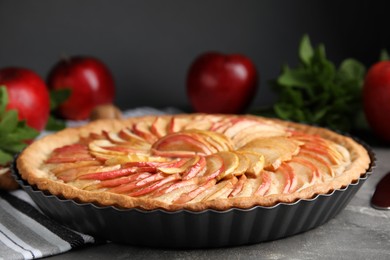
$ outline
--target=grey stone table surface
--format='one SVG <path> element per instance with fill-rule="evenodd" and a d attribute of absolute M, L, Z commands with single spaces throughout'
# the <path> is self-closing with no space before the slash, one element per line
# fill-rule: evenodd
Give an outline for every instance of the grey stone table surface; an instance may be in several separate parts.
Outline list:
<path fill-rule="evenodd" d="M 251 245 L 227 248 L 187 250 L 180 250 L 158 249 L 111 243 L 87 247 L 60 255 L 50 257 L 50 259 L 390 259 L 390 211 L 377 210 L 370 207 L 370 199 L 378 182 L 390 169 L 390 148 L 375 147 L 374 151 L 377 158 L 377 165 L 374 171 L 343 211 L 325 224 L 307 232 L 279 240 Z"/>

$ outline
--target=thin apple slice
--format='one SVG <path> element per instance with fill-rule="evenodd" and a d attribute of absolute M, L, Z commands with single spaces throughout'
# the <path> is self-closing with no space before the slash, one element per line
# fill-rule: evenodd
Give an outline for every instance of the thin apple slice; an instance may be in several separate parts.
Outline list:
<path fill-rule="evenodd" d="M 158 190 L 152 194 L 152 197 L 159 197 L 164 195 L 165 194 L 170 193 L 178 189 L 180 189 L 184 187 L 193 185 L 197 185 L 199 181 L 199 178 L 191 178 L 191 179 L 174 182 L 174 183 L 168 186 Z"/>
<path fill-rule="evenodd" d="M 139 180 L 112 188 L 111 187 L 108 191 L 115 193 L 121 193 L 121 194 L 125 193 L 129 193 L 135 190 L 137 190 L 141 188 L 163 179 L 166 178 L 166 175 L 162 173 L 157 173 L 149 176 L 143 179 Z"/>
<path fill-rule="evenodd" d="M 64 171 L 72 169 L 76 169 L 85 167 L 94 166 L 98 166 L 102 163 L 96 160 L 92 160 L 94 161 L 78 161 L 70 163 L 66 163 L 56 164 L 55 167 L 51 168 L 50 171 L 55 174 L 57 174 Z"/>
<path fill-rule="evenodd" d="M 166 135 L 167 135 L 168 131 L 167 130 L 168 124 L 170 120 L 170 117 L 163 117 L 157 116 L 152 124 L 150 129 L 151 133 L 160 138 Z"/>
<path fill-rule="evenodd" d="M 255 124 L 251 126 L 245 128 L 241 131 L 236 134 L 232 139 L 233 143 L 234 143 L 236 148 L 238 149 L 242 147 L 256 139 L 260 138 L 275 137 L 285 136 L 288 134 L 287 133 L 284 128 L 277 125 L 271 124 L 267 124 L 263 123 L 265 124 Z"/>
<path fill-rule="evenodd" d="M 185 194 L 195 190 L 199 187 L 198 186 L 197 184 L 192 184 L 184 185 L 188 183 L 185 183 L 179 187 L 176 186 L 176 182 L 175 184 L 172 184 L 171 186 L 175 185 L 176 188 L 171 190 L 170 192 L 167 192 L 160 195 L 161 194 L 159 194 L 155 196 L 153 194 L 151 195 L 155 200 L 160 201 L 171 204 L 173 204 L 174 201 L 180 201 L 178 200 L 182 194 Z M 157 189 L 156 194 L 160 191 L 158 190 Z M 181 183 L 183 182 L 179 182 L 177 184 Z"/>
<path fill-rule="evenodd" d="M 197 135 L 201 139 L 202 139 L 205 144 L 209 147 L 211 148 L 211 147 L 215 148 L 213 152 L 224 151 L 229 151 L 233 150 L 233 144 L 229 138 L 228 138 L 224 135 L 223 134 L 210 131 L 201 130 L 195 129 L 189 129 L 191 130 L 186 130 L 183 132 Z"/>
<path fill-rule="evenodd" d="M 169 134 L 176 133 L 182 131 L 187 124 L 192 121 L 190 117 L 183 117 L 173 116 L 170 120 L 167 127 L 167 131 Z"/>
<path fill-rule="evenodd" d="M 64 182 L 68 182 L 73 181 L 77 179 L 84 180 L 96 180 L 93 178 L 86 178 L 82 177 L 84 176 L 95 173 L 96 172 L 108 172 L 117 170 L 121 167 L 118 165 L 114 166 L 108 166 L 110 167 L 102 166 L 90 166 L 80 167 L 63 171 L 60 172 L 56 174 L 57 179 L 63 180 Z"/>
<path fill-rule="evenodd" d="M 134 143 L 134 144 L 143 143 L 147 143 L 144 139 L 134 133 L 128 128 L 122 128 L 118 133 L 118 135 L 119 137 L 127 142 Z"/>
<path fill-rule="evenodd" d="M 280 166 L 283 161 L 290 160 L 294 154 L 295 156 L 299 151 L 300 143 L 290 138 L 284 137 L 280 137 L 259 138 L 255 139 L 243 146 L 240 150 L 251 151 L 259 153 L 263 155 L 265 159 L 264 169 L 276 170 Z"/>
<path fill-rule="evenodd" d="M 97 190 L 104 188 L 111 188 L 126 184 L 146 178 L 152 175 L 152 173 L 144 172 L 140 172 L 142 173 L 138 173 L 128 176 L 121 177 L 113 179 L 103 180 L 101 181 L 97 180 L 98 182 L 88 186 L 84 187 L 85 190 L 88 190 L 92 191 Z"/>
<path fill-rule="evenodd" d="M 128 196 L 135 197 L 137 197 L 147 195 L 152 193 L 156 190 L 162 187 L 166 184 L 172 182 L 181 178 L 179 174 L 172 174 L 150 185 L 139 189 L 140 190 L 133 191 L 128 194 Z"/>
<path fill-rule="evenodd" d="M 217 178 L 218 176 L 224 172 L 225 168 L 224 161 L 220 155 L 216 154 L 213 154 L 206 157 L 206 170 L 202 176 L 200 177 L 202 181 L 200 182 L 206 182 L 209 180 Z"/>
<path fill-rule="evenodd" d="M 247 180 L 247 178 L 245 174 L 244 174 L 240 176 L 237 183 L 234 185 L 233 189 L 229 195 L 227 196 L 230 197 L 234 197 L 242 191 L 245 183 Z"/>
<path fill-rule="evenodd" d="M 298 155 L 298 157 L 302 158 L 314 164 L 317 169 L 318 169 L 320 177 L 323 181 L 327 179 L 327 176 L 333 177 L 336 175 L 335 174 L 330 164 L 320 156 L 313 152 L 310 152 L 302 149 Z"/>
<path fill-rule="evenodd" d="M 180 157 L 196 155 L 197 154 L 201 155 L 205 155 L 212 154 L 212 151 L 210 149 L 200 138 L 188 133 L 182 132 L 174 133 L 161 138 L 156 142 L 152 146 L 151 150 L 152 154 L 160 156 Z"/>
<path fill-rule="evenodd" d="M 221 152 L 215 153 L 222 158 L 224 167 L 224 171 L 222 173 L 217 176 L 217 180 L 220 180 L 224 178 L 230 178 L 234 176 L 234 173 L 237 168 L 239 165 L 239 157 L 236 153 L 227 151 L 223 151 Z"/>
<path fill-rule="evenodd" d="M 262 196 L 266 195 L 269 190 L 270 190 L 272 181 L 272 172 L 264 171 L 262 171 L 261 178 L 261 183 L 258 187 L 256 191 L 255 190 L 254 195 L 261 196 Z"/>
<path fill-rule="evenodd" d="M 315 182 L 317 178 L 320 178 L 320 173 L 318 168 L 310 161 L 304 158 L 297 156 L 296 156 L 289 162 L 288 162 L 292 168 L 293 168 L 295 173 L 299 176 L 299 179 L 301 184 L 301 188 L 305 187 L 306 186 Z"/>
<path fill-rule="evenodd" d="M 187 203 L 194 199 L 196 197 L 209 189 L 215 185 L 216 181 L 215 179 L 211 179 L 198 186 L 195 186 L 194 189 L 185 193 L 183 193 L 176 199 L 171 202 L 174 204 L 182 204 Z"/>
<path fill-rule="evenodd" d="M 152 173 L 155 172 L 156 168 L 154 167 L 131 167 L 125 168 L 122 167 L 118 168 L 114 168 L 113 170 L 97 171 L 80 176 L 79 179 L 85 179 L 104 180 L 118 178 L 123 176 L 127 176 L 135 173 L 144 172 L 148 172 Z M 105 168 L 109 169 L 111 167 L 116 167 L 114 166 L 109 166 Z"/>
<path fill-rule="evenodd" d="M 243 118 L 236 118 L 232 120 L 231 121 L 231 125 L 225 129 L 224 134 L 230 138 L 232 138 L 238 134 L 240 132 L 247 128 L 255 125 L 260 124 L 259 122 L 254 120 Z"/>
<path fill-rule="evenodd" d="M 139 121 L 135 123 L 134 122 L 132 129 L 133 132 L 137 135 L 145 140 L 149 143 L 152 144 L 159 139 L 150 131 L 150 125 L 148 122 L 144 121 Z"/>
<path fill-rule="evenodd" d="M 258 188 L 261 184 L 262 180 L 262 178 L 245 178 L 245 181 L 243 181 L 243 185 L 240 191 L 238 192 L 236 192 L 235 197 L 252 197 Z"/>
<path fill-rule="evenodd" d="M 290 165 L 286 163 L 282 163 L 282 164 L 278 169 L 275 174 L 279 174 L 279 172 L 282 176 L 282 183 L 284 183 L 283 187 L 281 192 L 286 194 L 289 193 L 294 192 L 297 186 L 297 178 L 294 172 L 294 170 Z"/>
<path fill-rule="evenodd" d="M 199 161 L 199 156 L 194 156 L 196 157 L 188 158 L 182 158 L 173 162 L 166 164 L 161 164 L 163 165 L 157 167 L 158 170 L 164 173 L 169 174 L 173 174 L 182 173 L 186 171 L 186 170 L 197 162 L 198 159 Z"/>
<path fill-rule="evenodd" d="M 153 156 L 148 155 L 146 154 L 132 153 L 125 155 L 121 156 L 117 156 L 110 158 L 105 161 L 105 165 L 110 165 L 123 164 L 131 162 L 167 162 L 169 159 L 165 157 Z"/>
<path fill-rule="evenodd" d="M 211 192 L 206 196 L 201 199 L 201 201 L 208 201 L 218 199 L 223 199 L 228 198 L 229 194 L 233 191 L 234 186 L 237 182 L 237 179 L 238 178 L 234 177 L 227 180 L 224 180 L 218 183 L 211 189 L 209 189 L 213 192 Z M 197 198 L 193 200 L 193 202 L 197 202 L 199 198 Z"/>
<path fill-rule="evenodd" d="M 247 167 L 246 174 L 249 176 L 254 177 L 258 176 L 261 172 L 263 170 L 265 161 L 264 156 L 260 153 L 250 150 L 239 150 L 241 151 L 237 151 L 236 153 L 246 157 L 247 158 L 249 162 L 249 166 Z"/>
<path fill-rule="evenodd" d="M 252 163 L 251 162 L 247 156 L 243 153 L 237 152 L 235 152 L 239 159 L 239 164 L 232 174 L 235 176 L 239 176 L 243 175 L 251 168 L 252 170 L 253 171 L 258 168 L 262 168 L 264 166 L 259 167 L 255 165 L 254 167 L 251 167 Z M 259 161 L 263 163 L 265 162 L 263 161 L 265 160 L 261 159 Z M 258 158 L 259 158 L 262 156 L 260 155 Z M 258 161 L 257 163 L 259 163 Z M 256 169 L 253 169 L 254 168 Z M 257 173 L 257 170 L 256 171 Z M 254 172 L 253 173 L 254 175 Z"/>
<path fill-rule="evenodd" d="M 206 158 L 203 156 L 195 155 L 199 158 L 196 163 L 187 169 L 182 175 L 182 179 L 185 180 L 193 179 L 196 176 L 204 174 L 204 173 L 206 170 Z"/>
<path fill-rule="evenodd" d="M 183 130 L 190 130 L 194 129 L 201 130 L 210 130 L 211 126 L 212 128 L 213 122 L 209 115 L 207 117 L 204 115 L 198 115 L 200 116 L 196 116 L 184 126 Z"/>

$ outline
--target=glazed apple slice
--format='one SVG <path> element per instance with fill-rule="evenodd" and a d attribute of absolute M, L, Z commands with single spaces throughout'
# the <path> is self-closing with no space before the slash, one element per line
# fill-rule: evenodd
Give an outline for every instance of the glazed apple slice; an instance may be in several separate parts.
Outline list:
<path fill-rule="evenodd" d="M 132 130 L 135 134 L 139 136 L 148 142 L 148 143 L 152 144 L 159 139 L 150 131 L 150 125 L 145 121 L 138 121 L 138 122 L 133 124 Z"/>
<path fill-rule="evenodd" d="M 192 156 L 197 154 L 201 155 L 205 155 L 212 154 L 212 152 L 208 146 L 198 137 L 197 137 L 192 134 L 184 132 L 180 132 L 178 133 L 174 133 L 161 138 L 156 142 L 152 146 L 151 150 L 154 155 L 160 156 L 179 157 Z"/>
<path fill-rule="evenodd" d="M 153 156 L 147 155 L 149 154 L 130 153 L 130 154 L 119 156 L 112 157 L 108 159 L 104 162 L 106 166 L 107 165 L 125 164 L 131 162 L 167 162 L 169 159 L 165 157 Z"/>
<path fill-rule="evenodd" d="M 182 173 L 195 164 L 196 164 L 199 159 L 199 156 L 193 156 L 195 157 L 187 158 L 182 158 L 172 162 L 168 163 L 164 163 L 157 167 L 157 171 L 158 170 L 167 174 L 173 174 Z"/>
<path fill-rule="evenodd" d="M 290 160 L 294 154 L 295 156 L 299 151 L 299 147 L 300 143 L 290 138 L 282 137 L 271 137 L 267 138 L 259 138 L 255 139 L 244 146 L 239 150 L 251 151 L 262 154 L 265 159 L 264 169 L 276 170 L 280 166 L 283 161 Z"/>
<path fill-rule="evenodd" d="M 246 173 L 248 176 L 254 177 L 258 176 L 261 172 L 263 170 L 265 161 L 264 156 L 260 153 L 250 150 L 241 150 L 236 152 L 238 154 L 247 158 L 249 164 L 247 168 Z M 246 164 L 245 159 L 244 158 L 242 162 Z"/>
<path fill-rule="evenodd" d="M 239 163 L 236 169 L 234 170 L 233 175 L 236 176 L 240 176 L 244 174 L 249 170 L 247 169 L 251 169 L 253 174 L 255 175 L 255 170 L 256 172 L 259 171 L 255 169 L 261 168 L 261 170 L 263 166 L 261 166 L 264 162 L 263 158 L 265 158 L 261 155 L 258 155 L 259 161 L 254 163 L 256 164 L 252 167 L 252 162 L 249 158 L 248 156 L 247 156 L 243 153 L 235 152 L 239 159 Z M 257 162 L 259 165 L 256 165 Z"/>
<path fill-rule="evenodd" d="M 237 178 L 235 177 L 234 177 L 227 180 L 224 180 L 218 183 L 211 188 L 209 193 L 201 199 L 196 198 L 192 201 L 194 202 L 201 201 L 205 201 L 219 199 L 223 199 L 228 198 L 228 197 L 231 193 L 233 190 L 234 186 L 237 182 Z"/>
<path fill-rule="evenodd" d="M 304 158 L 298 157 L 300 156 L 295 156 L 288 164 L 292 167 L 294 171 L 299 177 L 300 183 L 300 187 L 303 188 L 306 186 L 315 182 L 317 178 L 320 178 L 320 174 L 319 170 L 314 163 Z"/>
<path fill-rule="evenodd" d="M 189 117 L 181 117 L 173 116 L 170 120 L 167 127 L 167 132 L 170 134 L 179 132 L 183 130 L 186 125 L 190 122 L 191 122 L 191 118 Z"/>
<path fill-rule="evenodd" d="M 246 181 L 247 181 L 247 178 L 245 174 L 244 174 L 240 176 L 237 182 L 234 186 L 232 192 L 227 196 L 230 197 L 234 197 L 236 196 L 242 191 Z"/>
<path fill-rule="evenodd" d="M 97 172 L 101 172 L 102 174 L 106 172 L 109 172 L 118 170 L 121 167 L 118 165 L 114 166 L 108 166 L 110 167 L 102 166 L 87 166 L 70 169 L 59 172 L 56 175 L 57 179 L 61 180 L 65 182 L 69 182 L 73 181 L 77 179 L 84 180 L 98 180 L 95 178 L 86 178 L 83 176 L 87 176 L 91 174 L 95 174 Z"/>
<path fill-rule="evenodd" d="M 169 118 L 165 117 L 161 117 L 157 116 L 152 124 L 150 129 L 151 133 L 160 138 L 166 135 L 167 135 L 168 131 L 167 131 L 169 120 L 170 122 L 170 116 Z"/>
<path fill-rule="evenodd" d="M 156 198 L 175 191 L 183 188 L 189 186 L 193 186 L 198 184 L 199 180 L 199 178 L 192 178 L 190 179 L 177 181 L 168 186 L 158 190 L 152 194 L 151 198 L 152 197 Z"/>
<path fill-rule="evenodd" d="M 232 138 L 242 131 L 247 128 L 255 125 L 260 124 L 260 123 L 254 120 L 247 119 L 241 118 L 236 118 L 231 120 L 231 124 L 225 129 L 224 134 L 230 138 Z"/>
<path fill-rule="evenodd" d="M 146 143 L 150 144 L 147 141 L 134 133 L 128 128 L 123 128 L 118 132 L 118 136 L 122 139 L 133 144 L 137 144 L 142 143 L 140 144 Z"/>
<path fill-rule="evenodd" d="M 233 150 L 233 145 L 230 139 L 225 136 L 225 135 L 218 133 L 215 132 L 202 130 L 193 129 L 191 130 L 186 130 L 183 132 L 198 135 L 208 147 L 213 148 L 214 148 L 214 152 L 223 151 L 229 151 Z"/>
<path fill-rule="evenodd" d="M 242 186 L 239 191 L 235 191 L 235 197 L 252 197 L 258 188 L 261 184 L 262 180 L 261 178 L 246 178 L 245 176 L 244 180 L 240 181 L 242 182 Z M 234 191 L 233 189 L 232 193 Z"/>
<path fill-rule="evenodd" d="M 104 180 L 101 181 L 97 180 L 99 182 L 84 187 L 85 190 L 95 191 L 104 188 L 110 188 L 117 187 L 124 184 L 128 184 L 128 183 L 141 180 L 151 176 L 152 174 L 153 173 L 145 172 L 141 172 L 128 176 L 126 176 L 112 179 Z"/>
<path fill-rule="evenodd" d="M 215 179 L 211 179 L 207 181 L 198 186 L 195 186 L 194 189 L 181 194 L 178 198 L 172 201 L 173 204 L 182 204 L 187 203 L 194 199 L 196 197 L 209 189 L 215 185 L 216 181 Z"/>
<path fill-rule="evenodd" d="M 135 191 L 130 192 L 128 195 L 133 197 L 137 197 L 147 195 L 152 193 L 156 190 L 162 187 L 168 183 L 175 182 L 173 181 L 178 180 L 181 178 L 179 174 L 172 174 L 164 178 L 145 187 L 139 189 Z"/>
<path fill-rule="evenodd" d="M 286 163 L 282 163 L 281 165 L 275 173 L 275 175 L 281 174 L 281 178 L 282 176 L 280 183 L 284 183 L 281 193 L 289 193 L 294 192 L 297 186 L 297 178 L 294 172 L 294 170 L 291 166 L 291 165 Z"/>
<path fill-rule="evenodd" d="M 230 178 L 234 176 L 234 174 L 240 163 L 239 157 L 236 153 L 228 151 L 224 151 L 222 152 L 215 153 L 222 158 L 224 167 L 224 171 L 220 174 L 217 176 L 217 180 L 220 180 L 224 178 Z"/>
<path fill-rule="evenodd" d="M 183 130 L 190 130 L 194 129 L 201 130 L 210 130 L 213 124 L 213 119 L 208 116 L 207 117 L 204 115 L 199 115 L 197 116 L 196 116 L 184 126 Z"/>
<path fill-rule="evenodd" d="M 330 164 L 320 156 L 318 154 L 304 150 L 301 150 L 299 154 L 298 155 L 299 158 L 302 158 L 310 162 L 314 165 L 317 170 L 318 168 L 319 175 L 322 180 L 324 180 L 328 177 L 325 176 L 335 177 L 335 174 Z"/>
<path fill-rule="evenodd" d="M 164 179 L 167 177 L 165 174 L 160 172 L 161 173 L 151 174 L 150 176 L 140 180 L 128 183 L 128 184 L 121 185 L 117 187 L 111 188 L 108 191 L 115 193 L 121 193 L 121 194 L 125 193 L 127 194 L 135 190 L 137 190 L 153 183 Z"/>
<path fill-rule="evenodd" d="M 254 195 L 263 196 L 267 194 L 271 187 L 272 178 L 272 174 L 274 173 L 267 171 L 262 171 L 261 178 L 261 183 L 258 187 L 257 189 L 254 193 Z"/>
<path fill-rule="evenodd" d="M 200 157 L 199 158 L 195 164 L 188 168 L 187 169 L 183 174 L 182 177 L 183 180 L 188 180 L 194 178 L 194 177 L 199 175 L 203 175 L 206 170 L 206 158 L 203 156 L 196 155 L 196 157 Z"/>
<path fill-rule="evenodd" d="M 64 171 L 72 169 L 76 169 L 85 167 L 94 166 L 100 166 L 101 164 L 102 163 L 96 160 L 92 160 L 90 161 L 79 161 L 68 163 L 63 163 L 57 164 L 49 170 L 53 173 L 56 174 L 57 174 Z"/>
<path fill-rule="evenodd" d="M 79 179 L 85 179 L 104 180 L 118 178 L 123 176 L 127 176 L 135 173 L 144 172 L 148 172 L 152 173 L 156 172 L 156 167 L 151 167 L 147 166 L 143 167 L 120 167 L 120 164 L 118 169 L 117 166 L 108 166 L 104 168 L 109 170 L 101 170 L 79 176 Z M 109 168 L 112 167 L 113 169 Z"/>
<path fill-rule="evenodd" d="M 251 142 L 256 139 L 260 138 L 275 137 L 284 136 L 288 135 L 284 128 L 271 124 L 255 124 L 253 125 L 245 128 L 241 131 L 236 134 L 232 139 L 233 143 L 235 143 L 237 149 L 238 149 Z"/>
<path fill-rule="evenodd" d="M 223 159 L 220 155 L 216 154 L 213 154 L 206 157 L 206 170 L 202 176 L 201 174 L 201 182 L 206 182 L 212 179 L 218 178 L 218 176 L 222 174 L 225 170 L 224 160 Z"/>

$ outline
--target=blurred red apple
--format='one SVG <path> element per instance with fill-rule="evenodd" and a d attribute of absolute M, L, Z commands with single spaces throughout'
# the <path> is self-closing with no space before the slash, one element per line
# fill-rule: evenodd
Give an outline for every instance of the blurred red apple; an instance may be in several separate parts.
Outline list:
<path fill-rule="evenodd" d="M 4 85 L 7 89 L 9 99 L 7 109 L 17 109 L 19 120 L 26 120 L 27 125 L 39 131 L 43 130 L 49 117 L 50 109 L 50 100 L 48 90 L 44 81 L 39 75 L 29 69 L 10 67 L 8 68 L 4 68 L 0 70 L 0 86 Z"/>
<path fill-rule="evenodd" d="M 250 104 L 256 92 L 258 76 L 255 66 L 250 59 L 242 55 L 238 54 L 225 55 L 217 52 L 207 52 L 196 58 L 189 69 L 187 77 L 187 94 L 193 108 L 196 112 L 211 113 L 242 113 Z"/>
<path fill-rule="evenodd" d="M 115 88 L 112 74 L 103 62 L 93 57 L 75 56 L 68 59 L 64 59 L 58 62 L 53 68 L 49 74 L 48 79 L 48 87 L 51 89 L 55 89 L 70 88 L 72 92 L 68 100 L 61 104 L 58 109 L 59 114 L 66 119 L 75 120 L 81 120 L 89 118 L 92 111 L 96 106 L 106 104 L 112 103 L 115 95 Z"/>
<path fill-rule="evenodd" d="M 390 122 L 389 118 L 390 112 L 390 61 L 380 61 L 372 66 L 367 73 L 363 89 L 363 95 L 364 109 L 367 120 L 369 124 L 376 134 L 381 138 L 389 142 L 390 142 Z"/>

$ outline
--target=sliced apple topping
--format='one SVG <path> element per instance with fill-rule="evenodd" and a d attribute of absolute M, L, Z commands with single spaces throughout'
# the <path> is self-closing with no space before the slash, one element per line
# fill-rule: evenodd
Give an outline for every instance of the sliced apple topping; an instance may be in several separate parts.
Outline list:
<path fill-rule="evenodd" d="M 75 187 L 90 191 L 105 191 L 135 197 L 142 197 L 175 204 L 193 203 L 218 199 L 263 196 L 274 194 L 287 194 L 297 192 L 319 182 L 323 182 L 334 177 L 350 161 L 350 155 L 346 148 L 316 135 L 305 134 L 267 120 L 257 120 L 253 117 L 196 114 L 189 116 L 157 116 L 148 121 L 139 121 L 116 132 L 105 130 L 82 137 L 78 143 L 56 148 L 46 161 L 46 168 L 51 171 L 53 178 L 63 182 L 70 183 Z"/>

